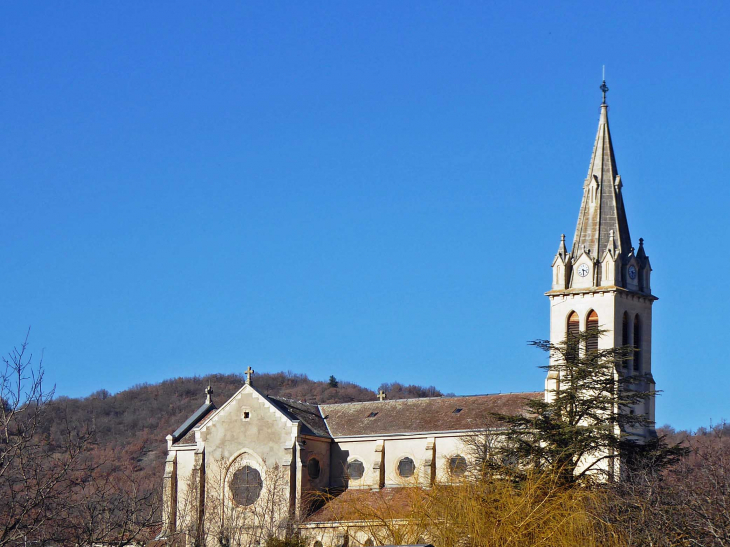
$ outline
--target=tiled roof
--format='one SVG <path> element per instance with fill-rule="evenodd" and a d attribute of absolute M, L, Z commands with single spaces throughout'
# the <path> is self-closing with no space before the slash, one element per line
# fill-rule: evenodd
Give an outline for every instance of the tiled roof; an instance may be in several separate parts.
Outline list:
<path fill-rule="evenodd" d="M 278 397 L 268 396 L 269 401 L 291 419 L 298 420 L 301 422 L 301 432 L 304 434 L 330 438 L 330 435 L 317 405 L 310 404 Z"/>
<path fill-rule="evenodd" d="M 498 424 L 490 423 L 490 413 L 517 414 L 524 412 L 526 400 L 543 398 L 544 392 L 518 393 L 453 397 L 444 397 L 320 405 L 320 409 L 332 437 L 394 434 L 467 430 L 498 426 Z"/>
<path fill-rule="evenodd" d="M 333 498 L 322 498 L 326 503 L 307 518 L 305 523 L 316 523 L 346 521 L 368 520 L 376 515 L 382 515 L 385 508 L 392 518 L 406 518 L 415 502 L 415 498 L 424 496 L 423 490 L 417 488 L 398 487 L 394 488 L 383 488 L 375 491 L 363 489 L 347 489 L 338 496 Z"/>
<path fill-rule="evenodd" d="M 300 421 L 302 434 L 329 438 L 336 437 L 441 432 L 479 429 L 500 426 L 491 418 L 490 413 L 517 414 L 525 411 L 526 400 L 543 398 L 543 392 L 518 393 L 449 397 L 441 397 L 317 405 L 267 395 L 268 401 L 290 419 Z M 173 435 L 174 445 L 195 444 L 194 427 L 216 411 L 217 407 L 212 403 L 201 406 Z"/>

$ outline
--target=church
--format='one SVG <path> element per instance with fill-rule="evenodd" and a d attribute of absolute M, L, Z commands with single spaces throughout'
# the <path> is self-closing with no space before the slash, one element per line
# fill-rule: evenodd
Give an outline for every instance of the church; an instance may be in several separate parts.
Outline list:
<path fill-rule="evenodd" d="M 485 417 L 491 413 L 522 414 L 527 399 L 549 399 L 560 387 L 560 374 L 550 369 L 543 390 L 525 393 L 386 400 L 382 391 L 374 401 L 337 404 L 310 404 L 267 395 L 257 388 L 253 369 L 247 368 L 245 383 L 230 399 L 216 406 L 209 390 L 201 407 L 167 438 L 168 453 L 164 474 L 163 538 L 185 533 L 189 541 L 198 544 L 219 543 L 224 535 L 228 544 L 242 543 L 231 537 L 253 527 L 273 529 L 294 514 L 298 529 L 318 547 L 373 544 L 372 540 L 329 517 L 326 510 L 311 511 L 307 503 L 313 493 L 332 491 L 381 491 L 409 485 L 425 487 L 465 473 L 470 464 L 463 439 L 486 427 Z M 637 250 L 632 244 L 608 121 L 607 86 L 603 81 L 598 129 L 582 194 L 576 229 L 570 251 L 563 235 L 552 263 L 551 289 L 546 292 L 550 306 L 550 340 L 557 344 L 570 333 L 596 327 L 606 332 L 596 343 L 603 349 L 632 345 L 638 350 L 626 366 L 647 377 L 645 390 L 654 393 L 651 364 L 652 295 L 650 282 L 651 266 L 641 238 Z M 629 432 L 638 439 L 654 437 L 654 396 L 630 411 L 644 414 L 652 425 Z"/>

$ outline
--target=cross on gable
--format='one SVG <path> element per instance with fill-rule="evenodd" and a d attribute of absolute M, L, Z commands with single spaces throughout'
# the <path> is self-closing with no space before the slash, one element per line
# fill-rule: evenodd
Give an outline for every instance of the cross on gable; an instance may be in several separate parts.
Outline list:
<path fill-rule="evenodd" d="M 386 396 L 385 392 L 381 389 L 379 391 L 377 396 L 380 401 L 381 401 L 385 400 Z"/>
<path fill-rule="evenodd" d="M 254 371 L 249 365 L 248 367 L 244 372 L 246 375 L 246 383 L 247 385 L 251 385 L 251 378 L 253 375 Z"/>

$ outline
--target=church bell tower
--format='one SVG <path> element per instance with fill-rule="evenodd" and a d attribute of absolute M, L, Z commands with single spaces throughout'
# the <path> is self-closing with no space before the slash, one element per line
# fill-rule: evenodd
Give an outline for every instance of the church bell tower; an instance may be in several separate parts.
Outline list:
<path fill-rule="evenodd" d="M 648 385 L 643 386 L 647 391 L 654 392 L 654 381 L 651 374 L 652 316 L 652 305 L 657 298 L 651 294 L 650 276 L 652 269 L 641 238 L 637 250 L 632 245 L 622 194 L 623 182 L 618 172 L 609 127 L 606 99 L 607 86 L 604 80 L 601 88 L 603 95 L 597 134 L 587 176 L 583 185 L 583 195 L 571 251 L 567 249 L 563 234 L 552 265 L 552 289 L 546 293 L 550 301 L 550 338 L 554 345 L 566 339 L 567 333 L 597 327 L 606 332 L 597 342 L 601 349 L 633 345 L 638 350 L 631 361 L 623 365 L 627 370 L 616 373 L 632 373 L 645 375 Z M 655 419 L 654 396 L 631 412 L 646 414 L 652 425 Z M 551 370 L 546 380 L 546 396 L 558 389 L 560 380 L 556 372 Z M 634 432 L 639 437 L 648 438 L 655 435 L 653 425 Z"/>

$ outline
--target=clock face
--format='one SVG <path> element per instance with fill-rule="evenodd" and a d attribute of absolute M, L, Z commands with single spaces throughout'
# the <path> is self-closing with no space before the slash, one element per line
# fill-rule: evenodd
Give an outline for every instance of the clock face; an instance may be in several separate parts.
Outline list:
<path fill-rule="evenodd" d="M 637 275 L 637 271 L 635 267 L 632 264 L 628 269 L 628 273 L 629 277 L 633 280 L 635 279 Z"/>
<path fill-rule="evenodd" d="M 580 277 L 586 277 L 589 273 L 589 268 L 587 264 L 581 264 L 578 268 L 577 272 Z"/>

